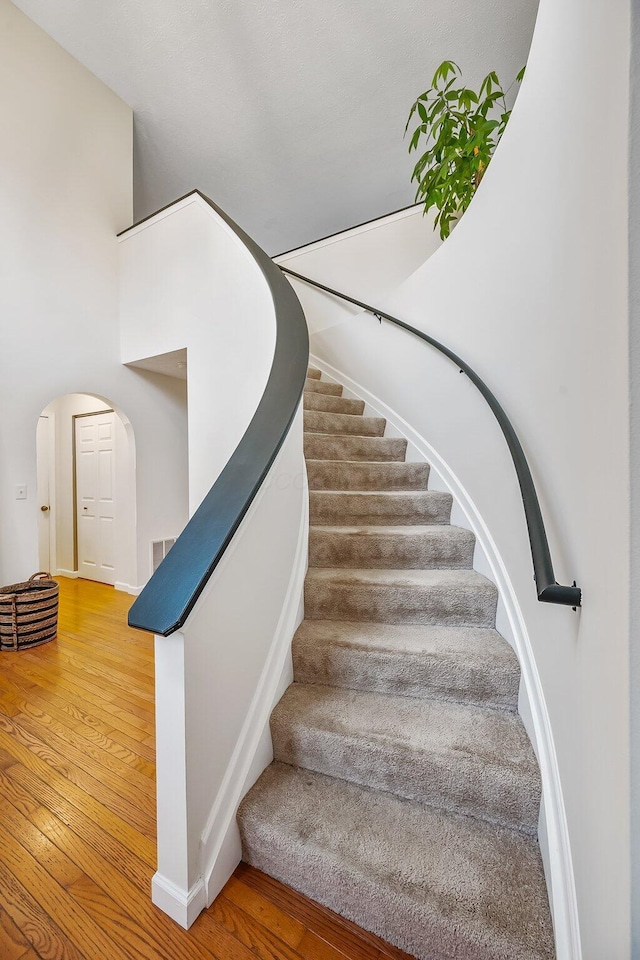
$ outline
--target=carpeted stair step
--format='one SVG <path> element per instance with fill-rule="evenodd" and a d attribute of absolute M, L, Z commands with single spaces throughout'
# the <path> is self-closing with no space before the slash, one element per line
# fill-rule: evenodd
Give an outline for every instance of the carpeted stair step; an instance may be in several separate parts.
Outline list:
<path fill-rule="evenodd" d="M 422 491 L 366 492 L 309 491 L 309 515 L 311 524 L 349 525 L 408 525 L 447 524 L 450 518 L 452 498 L 447 492 Z"/>
<path fill-rule="evenodd" d="M 469 817 L 452 814 L 354 784 L 275 762 L 265 771 L 243 801 L 238 812 L 244 860 L 423 960 L 554 960 L 553 936 L 539 847 L 534 838 Z"/>
<path fill-rule="evenodd" d="M 335 461 L 307 459 L 307 472 L 310 490 L 357 491 L 375 490 L 380 491 L 427 490 L 430 467 L 428 463 L 410 463 L 392 462 L 386 463 L 358 461 Z"/>
<path fill-rule="evenodd" d="M 304 430 L 311 433 L 330 434 L 343 434 L 363 436 L 383 436 L 386 424 L 385 418 L 357 416 L 345 414 L 335 414 L 316 411 L 304 411 Z"/>
<path fill-rule="evenodd" d="M 305 392 L 315 392 L 321 394 L 334 396 L 338 397 L 342 395 L 343 389 L 342 385 L 319 380 L 307 377 L 306 379 L 304 388 Z"/>
<path fill-rule="evenodd" d="M 309 565 L 313 567 L 374 568 L 400 569 L 413 568 L 421 569 L 434 568 L 442 569 L 471 568 L 476 538 L 472 532 L 462 528 L 447 525 L 405 526 L 325 526 L 311 525 L 309 532 Z"/>
<path fill-rule="evenodd" d="M 270 716 L 274 759 L 444 809 L 487 820 L 500 826 L 536 834 L 540 799 L 540 776 L 532 747 L 518 714 L 470 705 L 342 689 L 333 687 L 294 683 L 290 686 Z"/>
<path fill-rule="evenodd" d="M 319 380 L 321 377 L 321 371 L 313 366 L 309 366 L 307 372 L 307 378 Z"/>
<path fill-rule="evenodd" d="M 362 415 L 365 407 L 364 401 L 341 397 L 335 397 L 308 391 L 304 392 L 304 410 L 313 410 L 331 413 L 337 413 L 353 415 Z"/>
<path fill-rule="evenodd" d="M 425 697 L 458 702 L 467 702 L 515 711 L 517 706 L 520 671 L 518 660 L 509 644 L 492 628 L 480 628 L 344 622 L 328 620 L 304 620 L 298 629 L 293 640 L 293 669 L 296 682 L 331 686 L 411 697 Z"/>
<path fill-rule="evenodd" d="M 350 435 L 330 435 L 307 433 L 304 437 L 304 452 L 306 458 L 315 460 L 385 462 L 404 461 L 407 447 L 407 439 L 397 438 L 348 436 Z"/>
<path fill-rule="evenodd" d="M 357 621 L 373 621 L 384 623 L 446 624 L 453 626 L 494 627 L 498 591 L 493 583 L 473 570 L 403 570 L 339 569 L 310 567 L 305 582 L 305 618 L 311 619 Z"/>

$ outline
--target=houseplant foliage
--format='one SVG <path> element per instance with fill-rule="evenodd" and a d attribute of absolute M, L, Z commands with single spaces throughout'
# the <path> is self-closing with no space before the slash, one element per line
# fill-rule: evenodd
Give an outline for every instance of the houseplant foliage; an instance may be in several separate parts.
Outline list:
<path fill-rule="evenodd" d="M 410 139 L 409 153 L 424 145 L 426 149 L 415 165 L 411 179 L 417 183 L 416 200 L 424 202 L 424 214 L 434 205 L 438 211 L 434 225 L 439 227 L 442 240 L 449 235 L 452 225 L 468 206 L 478 188 L 511 114 L 506 103 L 506 94 L 495 71 L 490 72 L 483 80 L 478 92 L 463 85 L 461 70 L 455 62 L 446 59 L 436 70 L 430 87 L 416 99 L 411 109 L 405 130 L 405 136 L 414 117 L 419 121 Z M 524 67 L 513 82 L 520 82 L 524 75 Z"/>

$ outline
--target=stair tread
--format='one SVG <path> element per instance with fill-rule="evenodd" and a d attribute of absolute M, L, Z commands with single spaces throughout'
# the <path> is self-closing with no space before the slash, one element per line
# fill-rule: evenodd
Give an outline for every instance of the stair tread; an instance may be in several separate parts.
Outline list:
<path fill-rule="evenodd" d="M 317 683 L 339 687 L 394 694 L 407 697 L 425 697 L 462 702 L 474 702 L 512 711 L 516 710 L 520 675 L 519 662 L 512 648 L 495 629 L 484 627 L 453 627 L 444 625 L 396 624 L 324 620 L 305 620 L 299 626 L 292 642 L 295 682 Z"/>
<path fill-rule="evenodd" d="M 398 623 L 442 623 L 461 626 L 495 626 L 497 595 L 495 584 L 474 570 L 463 568 L 367 568 L 355 565 L 350 567 L 328 566 L 309 566 L 304 587 L 305 616 L 309 619 Z"/>
<path fill-rule="evenodd" d="M 394 462 L 404 462 L 406 453 L 407 439 L 384 437 L 362 437 L 345 434 L 323 434 L 307 433 L 304 440 L 305 454 L 310 459 L 314 459 L 326 461 L 373 462 L 383 463 Z"/>
<path fill-rule="evenodd" d="M 355 466 L 359 468 L 374 467 L 387 467 L 394 471 L 402 472 L 399 468 L 424 468 L 429 466 L 427 462 L 405 461 L 351 460 L 347 458 L 331 461 L 321 458 L 306 457 L 306 464 Z M 387 440 L 392 438 L 376 437 L 366 438 L 358 437 L 358 439 Z M 332 435 L 320 434 L 316 435 L 328 438 Z M 345 435 L 337 435 L 341 438 Z"/>
<path fill-rule="evenodd" d="M 408 526 L 366 525 L 354 526 L 310 524 L 309 531 L 309 565 L 314 567 L 337 568 L 434 569 L 468 568 L 472 566 L 475 543 L 475 535 L 469 530 L 444 524 L 418 525 Z"/>
<path fill-rule="evenodd" d="M 309 490 L 310 523 L 329 523 L 333 525 L 405 525 L 409 526 L 429 524 L 444 525 L 449 523 L 452 501 L 451 494 L 435 490 L 383 491 L 374 490 L 342 491 Z"/>
<path fill-rule="evenodd" d="M 364 412 L 365 402 L 356 399 L 334 396 L 307 390 L 304 390 L 304 409 L 330 413 L 342 413 L 354 415 L 362 415 Z"/>
<path fill-rule="evenodd" d="M 322 394 L 337 396 L 341 396 L 343 391 L 342 385 L 307 377 L 304 386 L 305 391 L 321 393 Z"/>
<path fill-rule="evenodd" d="M 484 960 L 553 960 L 553 936 L 547 903 L 547 892 L 536 839 L 461 815 L 452 814 L 386 793 L 275 762 L 266 770 L 244 800 L 238 812 L 245 856 L 248 862 L 371 930 L 422 960 L 450 960 L 454 957 L 480 957 Z"/>
<path fill-rule="evenodd" d="M 306 463 L 310 489 L 341 492 L 352 491 L 369 491 L 382 492 L 427 490 L 430 471 L 430 464 L 423 462 L 404 462 L 398 461 L 384 462 L 370 461 L 328 460 L 307 458 Z"/>
<path fill-rule="evenodd" d="M 374 499 L 383 497 L 397 499 L 399 503 L 404 500 L 406 501 L 416 497 L 435 499 L 451 500 L 451 494 L 444 491 L 432 490 L 391 490 L 387 491 L 373 490 L 354 491 L 338 490 L 327 490 L 325 491 L 310 491 L 316 494 L 323 494 L 343 498 L 353 497 Z"/>
<path fill-rule="evenodd" d="M 409 655 L 427 655 L 436 651 L 466 658 L 471 656 L 486 660 L 505 662 L 514 667 L 514 672 L 519 674 L 518 660 L 512 648 L 496 629 L 488 627 L 463 627 L 442 625 L 394 624 L 363 622 L 304 620 L 296 630 L 296 639 L 308 638 L 318 645 L 330 642 L 363 649 L 405 653 Z"/>
<path fill-rule="evenodd" d="M 440 537 L 446 537 L 464 540 L 476 540 L 473 532 L 465 528 L 449 524 L 440 524 L 386 525 L 380 524 L 346 525 L 325 524 L 311 523 L 310 529 L 342 536 L 358 536 L 367 537 L 371 535 L 412 538 L 417 536 Z"/>
<path fill-rule="evenodd" d="M 289 687 L 272 713 L 271 725 L 275 759 L 416 800 L 502 824 L 532 834 L 536 832 L 540 797 L 540 776 L 531 744 L 518 714 L 477 705 L 345 689 L 332 686 L 294 683 Z"/>
<path fill-rule="evenodd" d="M 321 371 L 317 368 L 311 365 L 307 368 L 307 378 L 312 379 L 321 379 Z"/>
<path fill-rule="evenodd" d="M 408 569 L 337 568 L 309 568 L 306 580 L 360 584 L 427 588 L 457 585 L 485 588 L 494 592 L 496 588 L 492 581 L 474 570 Z"/>
<path fill-rule="evenodd" d="M 311 410 L 304 410 L 304 432 L 323 434 L 345 433 L 356 436 L 383 435 L 386 424 L 386 419 L 379 417 L 367 417 L 360 415 L 333 413 Z"/>
<path fill-rule="evenodd" d="M 316 683 L 343 688 L 395 694 L 399 696 L 426 698 L 483 704 L 498 709 L 516 711 L 520 676 L 519 662 L 512 648 L 496 630 L 488 627 L 454 627 L 445 625 L 399 624 L 329 620 L 305 620 L 298 627 L 292 645 L 295 682 Z"/>

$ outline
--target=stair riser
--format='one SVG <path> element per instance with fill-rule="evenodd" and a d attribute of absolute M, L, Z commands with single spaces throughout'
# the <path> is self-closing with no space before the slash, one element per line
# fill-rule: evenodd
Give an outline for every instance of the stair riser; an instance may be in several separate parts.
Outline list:
<path fill-rule="evenodd" d="M 467 815 L 532 835 L 536 832 L 540 795 L 532 790 L 528 780 L 523 782 L 517 770 L 507 770 L 504 765 L 494 767 L 486 756 L 461 750 L 444 750 L 440 753 L 425 753 L 405 747 L 401 740 L 390 740 L 386 737 L 347 735 L 282 718 L 277 707 L 270 720 L 275 759 L 279 761 L 423 803 L 451 812 Z"/>
<path fill-rule="evenodd" d="M 364 411 L 364 401 L 340 397 L 330 396 L 313 392 L 309 392 L 305 391 L 304 398 L 304 409 L 330 413 L 336 413 L 350 415 L 362 415 Z"/>
<path fill-rule="evenodd" d="M 305 586 L 305 616 L 309 619 L 380 622 L 387 623 L 443 624 L 454 626 L 494 626 L 497 599 L 494 585 L 461 585 L 453 592 L 449 586 L 422 588 L 412 585 L 349 582 L 308 580 Z"/>
<path fill-rule="evenodd" d="M 350 647 L 338 642 L 319 645 L 296 637 L 293 643 L 293 661 L 295 682 L 314 684 L 416 698 L 431 698 L 515 711 L 517 707 L 519 673 L 508 668 L 497 669 L 490 663 L 479 667 L 458 656 L 426 653 L 410 655 L 405 651 L 384 651 Z"/>
<path fill-rule="evenodd" d="M 404 461 L 406 453 L 407 441 L 403 439 L 391 438 L 367 438 L 344 435 L 340 436 L 315 434 L 307 433 L 304 438 L 304 451 L 307 458 L 312 460 L 385 462 Z"/>
<path fill-rule="evenodd" d="M 326 434 L 342 434 L 362 436 L 383 436 L 386 422 L 383 418 L 366 417 L 337 414 L 331 414 L 307 410 L 304 414 L 304 430 L 308 432 Z"/>
<path fill-rule="evenodd" d="M 412 495 L 400 494 L 396 496 L 392 494 L 341 493 L 318 491 L 310 491 L 309 498 L 310 523 L 332 525 L 405 525 L 448 524 L 451 512 L 452 500 L 450 495 L 436 491 L 417 492 Z"/>
<path fill-rule="evenodd" d="M 335 384 L 311 378 L 306 378 L 304 392 L 311 392 L 339 397 L 342 395 L 343 390 L 343 386 L 339 384 Z"/>
<path fill-rule="evenodd" d="M 472 567 L 475 539 L 468 531 L 459 532 L 447 526 L 442 526 L 425 533 L 413 535 L 400 534 L 366 533 L 361 534 L 329 532 L 311 527 L 309 533 L 309 565 L 315 567 L 412 569 L 468 569 Z"/>
<path fill-rule="evenodd" d="M 315 461 L 307 460 L 307 471 L 310 490 L 357 491 L 393 491 L 426 490 L 428 486 L 429 472 L 429 465 L 425 463 L 383 463 Z"/>

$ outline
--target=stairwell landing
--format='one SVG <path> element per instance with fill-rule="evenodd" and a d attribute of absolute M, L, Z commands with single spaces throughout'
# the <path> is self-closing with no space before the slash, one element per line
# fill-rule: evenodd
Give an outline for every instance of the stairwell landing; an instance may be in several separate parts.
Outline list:
<path fill-rule="evenodd" d="M 407 440 L 385 437 L 385 419 L 364 416 L 364 401 L 342 397 L 343 386 L 322 380 L 320 371 L 310 367 L 304 395 L 306 459 L 310 494 L 309 568 L 305 585 L 305 618 L 293 640 L 294 681 L 271 714 L 274 760 L 244 799 L 238 813 L 244 860 L 423 960 L 551 960 L 555 956 L 549 906 L 536 834 L 541 790 L 537 762 L 517 711 L 519 664 L 509 644 L 495 631 L 496 586 L 472 569 L 475 540 L 472 532 L 450 525 L 451 495 L 428 489 L 429 464 L 405 462 Z"/>

